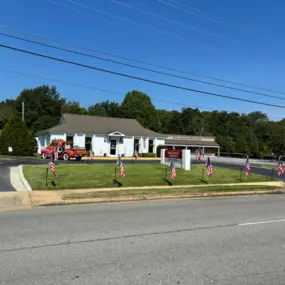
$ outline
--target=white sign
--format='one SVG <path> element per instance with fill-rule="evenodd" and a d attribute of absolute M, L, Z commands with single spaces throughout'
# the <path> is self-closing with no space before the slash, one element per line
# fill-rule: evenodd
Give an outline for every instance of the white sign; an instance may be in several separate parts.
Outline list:
<path fill-rule="evenodd" d="M 182 159 L 174 159 L 175 167 L 180 168 L 187 170 L 191 170 L 191 151 L 189 150 L 182 150 Z M 160 163 L 166 165 L 170 164 L 169 163 L 169 158 L 165 158 L 165 149 L 161 149 L 161 159 Z"/>
<path fill-rule="evenodd" d="M 12 147 L 8 147 L 8 152 L 13 152 L 13 151 Z"/>

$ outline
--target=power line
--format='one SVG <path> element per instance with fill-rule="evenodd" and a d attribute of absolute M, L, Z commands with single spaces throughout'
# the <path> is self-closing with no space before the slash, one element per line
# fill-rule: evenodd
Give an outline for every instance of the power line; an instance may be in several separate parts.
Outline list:
<path fill-rule="evenodd" d="M 117 4 L 139 12 L 156 18 L 163 20 L 176 25 L 183 27 L 199 32 L 212 36 L 220 38 L 225 38 L 216 34 L 208 32 L 198 28 L 182 23 L 164 17 L 157 14 L 152 13 L 141 9 L 119 1 L 115 0 L 109 0 Z M 73 0 L 65 0 L 73 3 L 77 3 Z"/>
<path fill-rule="evenodd" d="M 38 45 L 47 47 L 79 55 L 83 56 L 113 63 L 133 68 L 150 72 L 180 79 L 182 79 L 190 81 L 209 85 L 228 89 L 251 94 L 272 98 L 283 100 L 285 100 L 285 98 L 283 97 L 271 95 L 253 91 L 246 90 L 244 89 L 227 86 L 213 83 L 196 79 L 190 78 L 168 73 L 155 70 L 125 63 L 109 59 L 91 55 L 89 54 L 83 53 L 68 49 L 58 47 L 47 44 L 45 44 L 35 41 L 15 36 L 0 32 L 0 35 L 11 38 L 31 43 Z"/>
<path fill-rule="evenodd" d="M 174 4 L 171 5 L 176 4 L 177 6 L 175 7 L 179 8 L 183 9 L 189 13 L 196 14 L 194 15 L 200 16 L 206 18 L 207 18 L 221 24 L 224 24 L 222 21 L 225 20 L 221 18 L 207 12 L 205 12 L 196 8 L 192 7 L 188 5 L 175 0 L 168 0 Z M 234 27 L 232 25 L 226 24 L 224 25 L 226 25 L 230 27 Z M 158 0 L 158 1 L 163 2 L 162 0 Z M 168 4 L 170 4 L 169 2 Z M 172 6 L 174 7 L 176 6 Z"/>
<path fill-rule="evenodd" d="M 114 90 L 98 88 L 98 87 L 82 84 L 78 84 L 70 81 L 66 81 L 53 78 L 36 75 L 7 69 L 0 68 L 0 71 L 8 73 L 13 74 L 24 76 L 26 77 L 40 79 L 53 82 L 56 82 L 70 86 L 70 85 L 73 86 L 88 89 L 107 93 L 119 95 L 123 95 L 123 96 L 127 93 L 119 92 Z M 231 109 L 223 110 L 215 108 L 211 108 L 203 106 L 199 106 L 191 104 L 185 104 L 177 102 L 153 99 L 152 101 L 155 102 L 174 105 L 180 106 L 184 107 L 197 108 L 201 110 L 218 111 L 236 112 L 236 110 Z M 279 119 L 283 119 L 283 117 L 281 117 L 269 116 L 272 118 Z M 237 112 L 240 113 L 242 112 Z"/>
<path fill-rule="evenodd" d="M 157 0 L 158 2 L 163 3 L 163 4 L 168 6 L 173 7 L 181 11 L 183 11 L 189 14 L 194 15 L 195 15 L 202 18 L 210 21 L 213 22 L 226 26 L 231 28 L 235 28 L 233 26 L 227 23 L 225 23 L 221 21 L 211 17 L 212 16 L 207 15 L 203 15 L 203 13 L 196 12 L 194 8 L 191 10 L 189 10 L 183 7 L 184 6 L 179 6 L 179 3 L 175 1 L 169 0 L 172 2 L 166 2 L 163 0 Z"/>
<path fill-rule="evenodd" d="M 192 43 L 200 45 L 206 45 L 196 41 L 190 40 L 187 38 L 180 36 L 176 34 L 172 33 L 162 30 L 152 27 L 147 26 L 133 21 L 126 18 L 109 13 L 92 7 L 84 4 L 80 3 L 74 1 L 73 3 L 78 5 L 86 9 L 91 10 L 105 16 L 107 16 L 117 20 L 120 20 L 129 24 L 142 28 L 151 30 L 155 30 L 160 33 L 169 36 L 182 40 L 185 40 Z M 52 3 L 63 7 L 66 8 L 74 10 L 74 8 L 52 0 L 45 0 Z M 77 10 L 75 11 L 85 13 L 85 11 Z M 73 2 L 69 0 L 65 0 L 71 2 L 71 3 Z M 87 15 L 91 16 L 93 15 L 89 14 Z"/>
<path fill-rule="evenodd" d="M 0 47 L 16 51 L 27 54 L 33 55 L 38 57 L 50 59 L 56 61 L 65 63 L 89 69 L 94 70 L 123 77 L 137 80 L 154 84 L 162 86 L 170 87 L 176 89 L 198 93 L 206 95 L 229 99 L 239 101 L 261 105 L 279 108 L 285 109 L 285 106 L 278 105 L 261 102 L 252 100 L 244 99 L 236 97 L 215 93 L 201 90 L 188 88 L 186 87 L 153 80 L 147 78 L 139 77 L 127 74 L 101 68 L 80 63 L 46 55 L 14 47 L 1 44 L 0 43 Z"/>
<path fill-rule="evenodd" d="M 191 72 L 168 67 L 147 62 L 132 58 L 127 57 L 120 55 L 107 52 L 100 50 L 94 49 L 89 47 L 77 45 L 72 43 L 66 42 L 36 34 L 30 32 L 9 27 L 5 26 L 0 26 L 0 29 L 8 30 L 22 34 L 28 35 L 36 38 L 45 40 L 50 41 L 64 45 L 81 49 L 117 58 L 150 66 L 157 68 L 175 72 L 182 74 L 192 75 L 198 77 L 204 78 L 212 80 L 226 83 L 241 86 L 250 88 L 269 92 L 277 94 L 285 95 L 285 92 L 268 89 L 255 86 L 241 83 L 223 79 L 218 78 Z"/>

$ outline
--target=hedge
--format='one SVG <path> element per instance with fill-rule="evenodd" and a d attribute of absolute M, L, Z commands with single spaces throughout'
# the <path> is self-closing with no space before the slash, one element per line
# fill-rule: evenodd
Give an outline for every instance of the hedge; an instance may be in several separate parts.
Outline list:
<path fill-rule="evenodd" d="M 139 153 L 139 157 L 147 157 L 152 158 L 156 157 L 156 153 Z"/>

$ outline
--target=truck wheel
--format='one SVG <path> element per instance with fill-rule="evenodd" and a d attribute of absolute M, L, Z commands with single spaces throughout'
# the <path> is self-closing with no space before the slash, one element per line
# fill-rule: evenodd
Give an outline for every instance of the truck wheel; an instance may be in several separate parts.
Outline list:
<path fill-rule="evenodd" d="M 82 157 L 80 156 L 81 157 L 76 157 L 76 161 L 80 161 Z"/>
<path fill-rule="evenodd" d="M 62 153 L 63 149 L 63 147 L 59 146 L 57 150 L 59 152 L 57 153 Z"/>
<path fill-rule="evenodd" d="M 42 153 L 41 156 L 42 159 L 46 159 L 47 157 L 46 153 Z"/>
<path fill-rule="evenodd" d="M 70 157 L 68 153 L 64 153 L 63 156 L 63 160 L 67 161 L 67 159 L 68 161 Z"/>

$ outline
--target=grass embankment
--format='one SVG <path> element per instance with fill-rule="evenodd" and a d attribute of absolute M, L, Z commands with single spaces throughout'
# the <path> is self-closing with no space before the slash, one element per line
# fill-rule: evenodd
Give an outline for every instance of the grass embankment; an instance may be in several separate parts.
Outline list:
<path fill-rule="evenodd" d="M 107 164 L 97 164 L 69 165 L 60 164 L 56 166 L 57 177 L 55 182 L 57 186 L 54 186 L 50 183 L 52 179 L 51 173 L 49 169 L 49 183 L 46 188 L 46 165 L 29 165 L 23 166 L 25 177 L 31 186 L 33 190 L 50 189 L 76 189 L 117 187 L 113 182 L 115 165 Z M 228 169 L 218 167 L 214 167 L 214 173 L 212 177 L 208 178 L 206 174 L 206 170 L 204 165 L 191 165 L 192 171 L 187 171 L 177 168 L 177 177 L 174 181 L 170 179 L 170 172 L 168 169 L 168 180 L 175 185 L 202 185 L 206 183 L 202 179 L 202 169 L 205 169 L 204 179 L 210 184 L 220 184 L 246 182 L 260 182 L 271 181 L 271 178 L 253 174 L 246 178 L 243 174 L 240 182 L 240 175 L 239 171 L 235 171 Z M 126 177 L 121 178 L 119 167 L 117 167 L 117 180 L 122 183 L 122 187 L 143 186 L 153 186 L 168 185 L 164 180 L 166 166 L 151 164 L 124 164 Z"/>
<path fill-rule="evenodd" d="M 130 190 L 102 191 L 98 191 L 82 193 L 70 193 L 61 195 L 63 200 L 81 199 L 102 198 L 117 198 L 130 197 L 141 198 L 161 196 L 177 196 L 177 197 L 186 195 L 207 193 L 228 192 L 246 192 L 252 190 L 256 191 L 261 190 L 277 190 L 281 187 L 268 186 L 260 185 L 261 186 L 251 185 L 237 185 L 235 186 L 215 186 L 180 188 L 164 188 L 136 189 Z"/>

